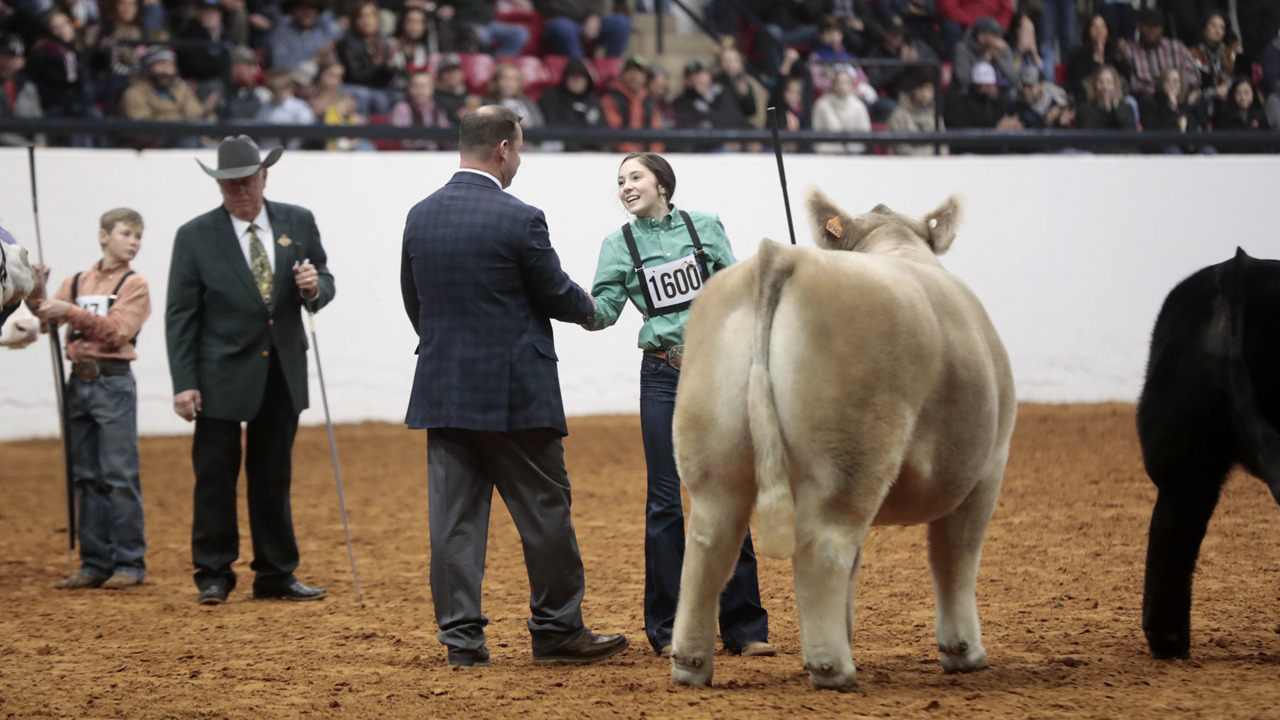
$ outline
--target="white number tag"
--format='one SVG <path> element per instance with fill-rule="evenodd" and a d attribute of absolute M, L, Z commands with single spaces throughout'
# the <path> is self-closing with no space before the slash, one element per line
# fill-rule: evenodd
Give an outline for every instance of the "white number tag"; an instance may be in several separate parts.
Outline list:
<path fill-rule="evenodd" d="M 109 296 L 103 295 L 79 295 L 76 300 L 76 304 L 80 307 L 90 312 L 103 317 L 107 317 L 109 310 Z"/>
<path fill-rule="evenodd" d="M 702 285 L 701 274 L 694 255 L 691 254 L 683 258 L 652 268 L 643 268 L 642 280 L 647 286 L 654 310 L 659 311 L 678 305 L 691 302 L 700 292 Z"/>

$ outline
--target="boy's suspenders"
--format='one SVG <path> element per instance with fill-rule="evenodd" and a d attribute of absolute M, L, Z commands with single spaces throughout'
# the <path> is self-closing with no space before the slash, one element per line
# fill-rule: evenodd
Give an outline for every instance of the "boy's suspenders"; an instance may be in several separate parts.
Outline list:
<path fill-rule="evenodd" d="M 644 280 L 643 273 L 644 266 L 629 223 L 622 226 L 622 231 L 634 264 L 634 268 L 640 283 L 647 309 L 646 318 L 687 309 L 688 305 L 670 307 L 660 311 L 655 311 L 648 285 Z M 704 283 L 710 276 L 708 258 L 690 216 L 684 211 L 680 209 L 679 213 L 684 222 L 689 233 L 694 247 L 694 255 L 698 265 L 700 275 Z"/>
<path fill-rule="evenodd" d="M 123 285 L 130 276 L 134 274 L 134 271 L 130 270 L 120 280 L 112 292 L 108 297 L 108 312 L 114 303 Z M 71 302 L 75 305 L 78 295 L 78 285 L 83 272 L 74 275 L 71 291 Z M 69 343 L 74 340 L 84 339 L 84 335 L 81 331 L 75 330 L 73 327 L 69 332 L 67 340 Z M 137 343 L 136 336 L 128 341 L 136 347 Z"/>

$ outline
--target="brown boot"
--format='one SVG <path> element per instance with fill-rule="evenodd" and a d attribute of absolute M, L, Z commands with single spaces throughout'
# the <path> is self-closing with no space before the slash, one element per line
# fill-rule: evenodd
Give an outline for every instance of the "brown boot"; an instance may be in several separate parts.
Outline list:
<path fill-rule="evenodd" d="M 78 572 L 58 582 L 56 587 L 60 589 L 84 589 L 100 587 L 103 583 L 103 579 L 91 577 Z"/>
<path fill-rule="evenodd" d="M 741 656 L 758 657 L 771 657 L 776 655 L 776 649 L 771 645 L 766 642 L 754 641 L 746 644 L 741 651 Z"/>
<path fill-rule="evenodd" d="M 104 589 L 109 589 L 114 590 L 123 589 L 139 585 L 143 582 L 136 577 L 127 573 L 117 572 L 100 585 Z"/>

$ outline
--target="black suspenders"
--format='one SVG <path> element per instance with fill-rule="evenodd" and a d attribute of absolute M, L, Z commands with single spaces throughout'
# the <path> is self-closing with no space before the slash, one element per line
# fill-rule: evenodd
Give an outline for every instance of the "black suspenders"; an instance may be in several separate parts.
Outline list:
<path fill-rule="evenodd" d="M 121 289 L 126 281 L 134 272 L 132 270 L 124 274 L 112 292 L 108 297 L 108 312 L 116 300 Z M 74 276 L 71 291 L 71 301 L 74 305 L 78 296 L 78 287 L 79 281 L 83 273 L 78 273 Z M 72 341 L 84 338 L 84 334 L 73 328 L 69 331 L 68 338 L 68 343 Z M 137 343 L 136 336 L 128 341 L 136 347 Z"/>
<path fill-rule="evenodd" d="M 654 309 L 651 295 L 642 273 L 644 266 L 629 223 L 622 226 L 622 231 L 634 264 L 635 271 L 640 281 L 641 288 L 645 299 L 647 311 L 646 317 L 653 317 L 680 311 L 688 308 L 688 303 L 666 308 L 660 311 Z M 690 216 L 684 211 L 680 209 L 679 213 L 690 235 L 694 248 L 694 254 L 703 283 L 710 277 L 708 258 Z"/>

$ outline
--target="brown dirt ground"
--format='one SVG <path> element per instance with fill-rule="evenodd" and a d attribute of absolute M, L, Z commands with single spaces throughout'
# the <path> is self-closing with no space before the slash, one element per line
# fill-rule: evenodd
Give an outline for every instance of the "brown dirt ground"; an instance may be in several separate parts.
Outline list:
<path fill-rule="evenodd" d="M 331 717 L 739 718 L 812 717 L 1280 717 L 1280 642 L 1275 621 L 1280 548 L 1275 541 L 1276 508 L 1261 483 L 1241 475 L 1230 480 L 1209 531 L 1196 581 L 1192 661 L 1157 662 L 1149 657 L 1138 625 L 1146 525 L 1155 494 L 1141 467 L 1130 405 L 1022 406 L 1002 498 L 988 536 L 978 589 L 990 671 L 946 677 L 937 662 L 923 528 L 878 528 L 871 533 L 859 586 L 858 634 L 854 651 L 864 691 L 849 695 L 813 691 L 802 669 L 788 563 L 762 560 L 760 578 L 779 657 L 754 660 L 718 654 L 715 688 L 672 688 L 666 664 L 651 653 L 642 635 L 644 465 L 636 417 L 583 418 L 572 421 L 566 452 L 575 494 L 575 519 L 587 573 L 586 617 L 591 628 L 628 633 L 633 645 L 623 655 L 589 668 L 545 668 L 532 665 L 526 632 L 527 586 L 518 539 L 506 513 L 495 506 L 485 592 L 494 665 L 480 670 L 450 671 L 437 641 L 429 596 L 424 434 L 392 425 L 366 424 L 338 428 L 357 558 L 367 603 L 359 606 L 349 572 L 323 427 L 302 429 L 296 453 L 294 511 L 303 560 L 300 577 L 333 593 L 322 603 L 256 602 L 248 599 L 248 560 L 240 562 L 242 586 L 222 608 L 197 607 L 189 564 L 192 480 L 188 438 L 144 438 L 140 444 L 150 543 L 148 584 L 129 591 L 57 591 L 52 586 L 66 571 L 59 451 L 51 440 L 0 445 L 0 717 L 170 718 Z"/>

